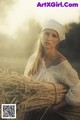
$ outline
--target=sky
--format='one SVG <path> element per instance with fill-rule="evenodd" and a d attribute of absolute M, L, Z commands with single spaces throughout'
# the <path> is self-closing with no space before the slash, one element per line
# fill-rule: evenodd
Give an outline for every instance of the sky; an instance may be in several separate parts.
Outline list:
<path fill-rule="evenodd" d="M 36 10 L 35 11 L 35 15 L 37 19 L 44 18 L 45 19 L 49 18 L 53 18 L 59 21 L 64 24 L 69 22 L 73 22 L 71 21 L 76 22 L 77 21 L 78 23 L 78 19 L 80 8 L 80 0 L 40 0 L 38 1 L 43 1 L 54 2 L 52 1 L 57 2 L 55 1 L 60 2 L 64 2 L 62 3 L 66 2 L 73 3 L 78 3 L 79 5 L 79 7 L 74 7 L 76 8 L 72 7 L 63 7 L 65 8 L 61 7 L 53 7 L 55 8 L 51 7 L 53 8 L 49 7 L 45 8 L 46 7 L 42 8 L 44 7 L 40 8 L 35 8 Z M 39 0 L 35 0 L 37 1 Z"/>
<path fill-rule="evenodd" d="M 42 24 L 44 20 L 51 18 L 52 18 L 58 21 L 63 24 L 66 24 L 70 22 L 79 22 L 80 10 L 80 0 L 28 0 L 30 1 L 26 0 L 16 0 L 15 4 L 11 7 L 10 6 L 10 10 L 9 8 L 7 12 L 6 18 L 0 25 L 0 32 L 7 34 L 11 36 L 13 36 L 14 35 L 16 30 L 26 21 L 28 21 L 32 18 L 34 18 Z M 65 3 L 63 2 L 74 3 L 78 3 L 79 6 L 77 7 L 37 7 L 37 3 L 39 2 L 41 3 L 48 2 L 61 2 Z"/>

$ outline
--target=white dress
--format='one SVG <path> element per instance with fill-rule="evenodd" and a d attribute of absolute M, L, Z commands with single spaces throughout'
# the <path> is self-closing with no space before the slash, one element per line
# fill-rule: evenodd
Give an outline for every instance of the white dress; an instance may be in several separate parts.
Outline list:
<path fill-rule="evenodd" d="M 60 83 L 68 86 L 69 88 L 69 89 L 66 95 L 65 94 L 65 98 L 67 102 L 67 103 L 73 106 L 80 106 L 80 80 L 79 80 L 77 72 L 74 70 L 68 61 L 69 60 L 66 60 L 59 64 L 54 66 L 52 66 L 48 68 L 46 68 L 44 60 L 42 60 L 42 63 L 39 70 L 36 74 L 32 76 L 33 80 L 35 80 L 44 81 L 42 82 L 47 81 L 53 83 Z M 27 74 L 31 64 L 32 64 L 32 63 L 34 59 L 34 55 L 32 55 L 29 59 L 27 63 L 27 65 L 25 69 L 24 74 L 27 78 L 28 76 L 28 74 Z"/>

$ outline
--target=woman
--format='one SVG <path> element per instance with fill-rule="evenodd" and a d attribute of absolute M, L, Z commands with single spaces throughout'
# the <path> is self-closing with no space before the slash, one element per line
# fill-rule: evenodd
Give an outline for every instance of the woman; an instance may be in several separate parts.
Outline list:
<path fill-rule="evenodd" d="M 68 61 L 56 48 L 60 41 L 64 39 L 65 35 L 65 31 L 64 26 L 59 23 L 56 21 L 52 19 L 50 19 L 43 24 L 42 29 L 40 36 L 40 39 L 39 39 L 37 48 L 34 54 L 29 58 L 24 74 L 27 77 L 32 77 L 33 80 L 40 80 L 44 82 L 45 81 L 56 83 L 59 83 L 67 85 L 69 87 L 69 91 L 68 92 L 65 96 L 65 100 L 58 104 L 54 106 L 46 113 L 41 120 L 51 120 L 51 118 L 57 120 L 64 120 L 64 118 L 63 118 L 54 112 L 54 111 L 58 111 L 65 107 L 69 105 L 74 106 L 80 106 L 80 93 L 79 95 L 80 82 L 77 73 L 72 67 Z M 43 115 L 45 110 L 44 109 L 42 110 L 34 111 L 27 115 L 25 120 L 40 120 L 41 116 Z M 37 117 L 36 115 L 37 113 Z"/>

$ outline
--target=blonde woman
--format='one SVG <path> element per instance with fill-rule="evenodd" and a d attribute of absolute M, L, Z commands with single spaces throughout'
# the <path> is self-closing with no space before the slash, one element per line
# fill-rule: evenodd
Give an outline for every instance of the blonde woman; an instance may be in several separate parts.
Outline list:
<path fill-rule="evenodd" d="M 44 117 L 41 119 L 46 120 L 54 119 L 57 120 L 65 120 L 61 116 L 55 113 L 55 111 L 59 111 L 60 110 L 64 107 L 69 106 L 67 105 L 76 106 L 80 106 L 80 92 L 79 94 L 80 82 L 77 73 L 72 67 L 68 61 L 56 48 L 60 41 L 64 39 L 65 37 L 65 30 L 63 25 L 52 19 L 48 20 L 43 24 L 40 36 L 40 38 L 38 42 L 37 48 L 35 52 L 29 59 L 27 65 L 25 69 L 24 75 L 27 77 L 32 77 L 33 80 L 46 81 L 55 83 L 59 83 L 67 85 L 69 87 L 69 91 L 68 92 L 65 96 L 65 100 L 60 103 L 59 104 L 52 107 L 50 112 L 48 111 Z M 40 111 L 35 111 L 31 112 L 31 114 L 26 117 L 29 117 L 24 120 L 40 120 L 40 118 L 44 112 L 43 112 L 44 110 Z"/>

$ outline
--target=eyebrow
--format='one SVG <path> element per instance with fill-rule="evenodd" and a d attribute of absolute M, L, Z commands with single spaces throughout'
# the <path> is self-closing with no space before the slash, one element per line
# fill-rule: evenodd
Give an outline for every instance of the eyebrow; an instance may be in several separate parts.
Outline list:
<path fill-rule="evenodd" d="M 54 35 L 59 36 L 57 32 L 56 33 L 52 33 Z M 45 31 L 44 33 L 50 33 L 49 31 Z"/>

